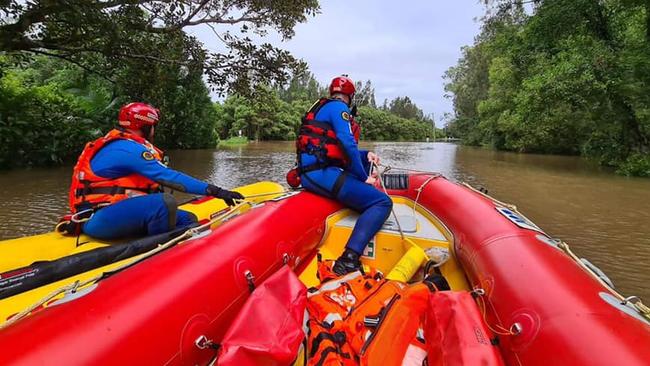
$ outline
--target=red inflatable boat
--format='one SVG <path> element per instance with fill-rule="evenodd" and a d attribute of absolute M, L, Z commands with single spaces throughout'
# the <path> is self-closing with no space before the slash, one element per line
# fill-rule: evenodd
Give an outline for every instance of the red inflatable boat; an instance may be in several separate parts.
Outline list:
<path fill-rule="evenodd" d="M 356 220 L 354 213 L 327 199 L 304 192 L 263 203 L 223 224 L 206 236 L 189 240 L 64 297 L 0 331 L 0 365 L 81 364 L 196 365 L 217 361 L 217 346 L 253 290 L 286 263 L 307 287 L 319 285 L 316 275 L 317 258 L 337 258 Z M 438 176 L 422 174 L 385 175 L 383 181 L 394 202 L 394 212 L 364 253 L 364 264 L 377 269 L 393 279 L 406 272 L 404 265 L 415 247 L 424 252 L 453 290 L 473 293 L 481 327 L 467 332 L 475 338 L 484 331 L 500 361 L 513 365 L 650 365 L 650 325 L 643 315 L 642 305 L 622 304 L 619 296 L 603 284 L 603 280 L 569 254 L 568 248 L 550 238 L 515 210 L 495 201 L 481 193 Z M 403 281 L 414 281 L 423 268 L 413 268 Z M 258 321 L 248 325 L 252 333 L 265 325 Z M 455 365 L 460 363 L 439 361 L 441 365 Z M 426 261 L 410 261 L 419 265 Z"/>

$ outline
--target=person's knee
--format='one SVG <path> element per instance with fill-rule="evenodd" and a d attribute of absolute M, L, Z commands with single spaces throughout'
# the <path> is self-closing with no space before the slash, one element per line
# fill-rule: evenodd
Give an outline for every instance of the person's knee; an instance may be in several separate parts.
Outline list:
<path fill-rule="evenodd" d="M 393 202 L 388 195 L 383 195 L 383 196 L 379 202 L 378 205 L 385 208 L 389 211 L 391 210 L 393 206 Z"/>
<path fill-rule="evenodd" d="M 194 213 L 180 209 L 178 210 L 177 211 L 177 216 L 176 227 L 188 226 L 189 225 L 194 224 L 198 222 L 198 218 Z"/>
<path fill-rule="evenodd" d="M 386 218 L 389 216 L 393 206 L 393 202 L 388 195 L 383 195 L 383 197 L 377 202 L 376 207 L 381 209 L 382 210 L 385 217 Z"/>

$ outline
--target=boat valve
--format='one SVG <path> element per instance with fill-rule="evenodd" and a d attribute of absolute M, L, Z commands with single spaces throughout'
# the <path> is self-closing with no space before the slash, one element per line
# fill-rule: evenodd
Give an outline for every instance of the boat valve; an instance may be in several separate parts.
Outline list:
<path fill-rule="evenodd" d="M 513 324 L 512 325 L 510 328 L 510 332 L 514 335 L 518 335 L 522 333 L 523 329 L 522 325 L 519 323 L 517 322 Z"/>
<path fill-rule="evenodd" d="M 252 293 L 254 291 L 255 287 L 254 280 L 256 279 L 250 270 L 246 270 L 244 273 L 244 275 L 248 284 L 249 291 Z"/>
<path fill-rule="evenodd" d="M 220 347 L 220 345 L 215 343 L 204 335 L 200 335 L 195 341 L 195 344 L 197 348 L 203 350 L 211 348 L 211 349 L 218 350 Z"/>
<path fill-rule="evenodd" d="M 486 293 L 484 289 L 482 288 L 474 288 L 470 293 L 474 299 L 485 295 Z"/>

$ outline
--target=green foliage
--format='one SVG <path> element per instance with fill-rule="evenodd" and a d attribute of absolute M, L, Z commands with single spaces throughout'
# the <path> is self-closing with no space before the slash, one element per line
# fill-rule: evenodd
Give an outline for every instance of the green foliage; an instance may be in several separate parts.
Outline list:
<path fill-rule="evenodd" d="M 3 72 L 0 76 L 0 168 L 5 168 L 29 165 L 50 165 L 74 161 L 85 143 L 105 133 L 116 126 L 118 109 L 121 105 L 135 100 L 148 102 L 160 108 L 162 113 L 162 119 L 156 131 L 156 144 L 164 148 L 190 148 L 213 147 L 216 142 L 216 113 L 200 73 L 167 66 L 161 70 L 153 65 L 145 70 L 125 69 L 121 70 L 123 82 L 114 84 L 99 76 L 89 73 L 66 61 L 45 57 L 22 60 L 17 66 L 11 57 L 0 57 L 0 65 Z"/>
<path fill-rule="evenodd" d="M 303 116 L 313 103 L 327 93 L 327 88 L 319 84 L 310 73 L 293 78 L 286 88 L 277 87 L 274 89 L 262 86 L 256 89 L 254 98 L 248 98 L 233 94 L 223 102 L 215 104 L 217 123 L 216 129 L 220 139 L 227 139 L 232 136 L 238 136 L 239 131 L 250 140 L 295 140 Z M 362 139 L 385 141 L 410 141 L 423 140 L 432 136 L 432 121 L 423 116 L 423 112 L 407 97 L 401 98 L 391 104 L 398 106 L 406 106 L 405 110 L 412 112 L 412 118 L 403 118 L 387 110 L 381 110 L 373 107 L 375 99 L 371 81 L 357 84 L 364 94 L 356 97 L 356 101 L 365 101 L 359 109 L 358 119 L 362 127 Z"/>
<path fill-rule="evenodd" d="M 288 80 L 291 71 L 301 70 L 305 65 L 285 51 L 266 43 L 254 42 L 254 38 L 262 38 L 270 31 L 275 31 L 285 39 L 293 37 L 295 26 L 319 12 L 318 0 L 266 1 L 253 0 L 203 1 L 144 1 L 122 0 L 100 1 L 38 1 L 4 0 L 0 9 L 0 50 L 14 54 L 34 53 L 50 55 L 68 60 L 111 79 L 118 77 L 125 64 L 147 61 L 161 64 L 190 66 L 198 63 L 198 68 L 204 70 L 210 83 L 220 91 L 235 91 L 243 94 L 251 91 L 256 84 Z M 211 53 L 196 38 L 187 36 L 183 32 L 184 27 L 206 24 L 223 44 L 224 53 Z M 179 41 L 189 54 L 167 52 L 168 44 Z"/>
<path fill-rule="evenodd" d="M 629 156 L 626 161 L 618 166 L 617 173 L 629 176 L 650 177 L 650 156 L 638 154 L 634 154 Z"/>
<path fill-rule="evenodd" d="M 27 165 L 42 165 L 57 164 L 72 158 L 78 153 L 81 144 L 99 134 L 98 123 L 90 118 L 110 103 L 110 94 L 95 79 L 79 77 L 74 67 L 61 62 L 55 65 L 39 60 L 43 68 L 22 70 L 7 68 L 7 58 L 0 58 L 0 64 L 4 71 L 0 79 L 0 168 L 4 168 Z"/>
<path fill-rule="evenodd" d="M 284 105 L 271 89 L 257 86 L 286 82 L 292 73 L 302 71 L 305 65 L 285 51 L 261 42 L 268 31 L 275 31 L 285 39 L 293 37 L 293 27 L 318 13 L 318 0 L 278 1 L 269 2 L 249 0 L 185 2 L 181 1 L 34 1 L 6 0 L 0 8 L 0 144 L 0 167 L 55 164 L 74 159 L 87 141 L 115 126 L 118 108 L 123 104 L 134 101 L 147 102 L 161 109 L 162 119 L 156 130 L 156 144 L 164 148 L 191 148 L 214 147 L 218 134 L 231 135 L 233 131 L 244 127 L 253 138 L 291 138 L 295 129 L 297 104 Z M 236 113 L 228 114 L 230 106 L 214 107 L 203 78 L 209 81 L 214 91 L 221 93 L 229 92 L 249 96 L 255 91 L 261 98 L 251 98 L 246 105 L 235 105 Z M 223 43 L 222 53 L 211 53 L 195 38 L 184 33 L 183 28 L 206 23 Z"/>
<path fill-rule="evenodd" d="M 519 1 L 495 1 L 497 11 L 486 16 L 481 33 L 472 47 L 464 48 L 462 60 L 446 72 L 446 90 L 453 95 L 455 117 L 447 126 L 450 133 L 470 144 L 521 152 L 580 154 L 598 160 L 601 164 L 619 167 L 620 173 L 642 175 L 650 152 L 650 42 L 648 3 L 630 0 L 597 2 L 586 0 L 555 0 L 535 1 L 534 13 L 525 15 Z"/>
<path fill-rule="evenodd" d="M 218 145 L 221 147 L 222 146 L 236 146 L 245 145 L 248 143 L 248 139 L 244 136 L 240 136 L 242 137 L 236 136 L 238 137 L 232 137 L 225 140 L 220 140 Z"/>
<path fill-rule="evenodd" d="M 416 141 L 434 137 L 433 136 L 432 124 L 427 121 L 404 118 L 386 111 L 369 107 L 361 107 L 359 110 L 359 122 L 362 127 L 362 138 L 367 140 L 386 141 Z"/>

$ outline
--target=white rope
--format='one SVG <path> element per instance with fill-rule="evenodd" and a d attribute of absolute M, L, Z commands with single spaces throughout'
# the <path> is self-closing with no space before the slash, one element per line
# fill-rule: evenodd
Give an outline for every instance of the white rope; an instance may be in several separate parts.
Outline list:
<path fill-rule="evenodd" d="M 385 193 L 388 197 L 388 193 L 383 181 L 383 172 L 380 172 L 378 165 L 372 161 L 371 166 L 371 172 L 373 168 L 373 167 L 377 167 L 377 177 L 380 181 L 380 185 Z M 405 240 L 405 236 L 402 229 L 400 222 L 397 216 L 394 208 L 392 204 L 391 206 L 391 210 L 392 214 L 394 217 L 400 233 L 402 241 L 403 240 Z"/>

